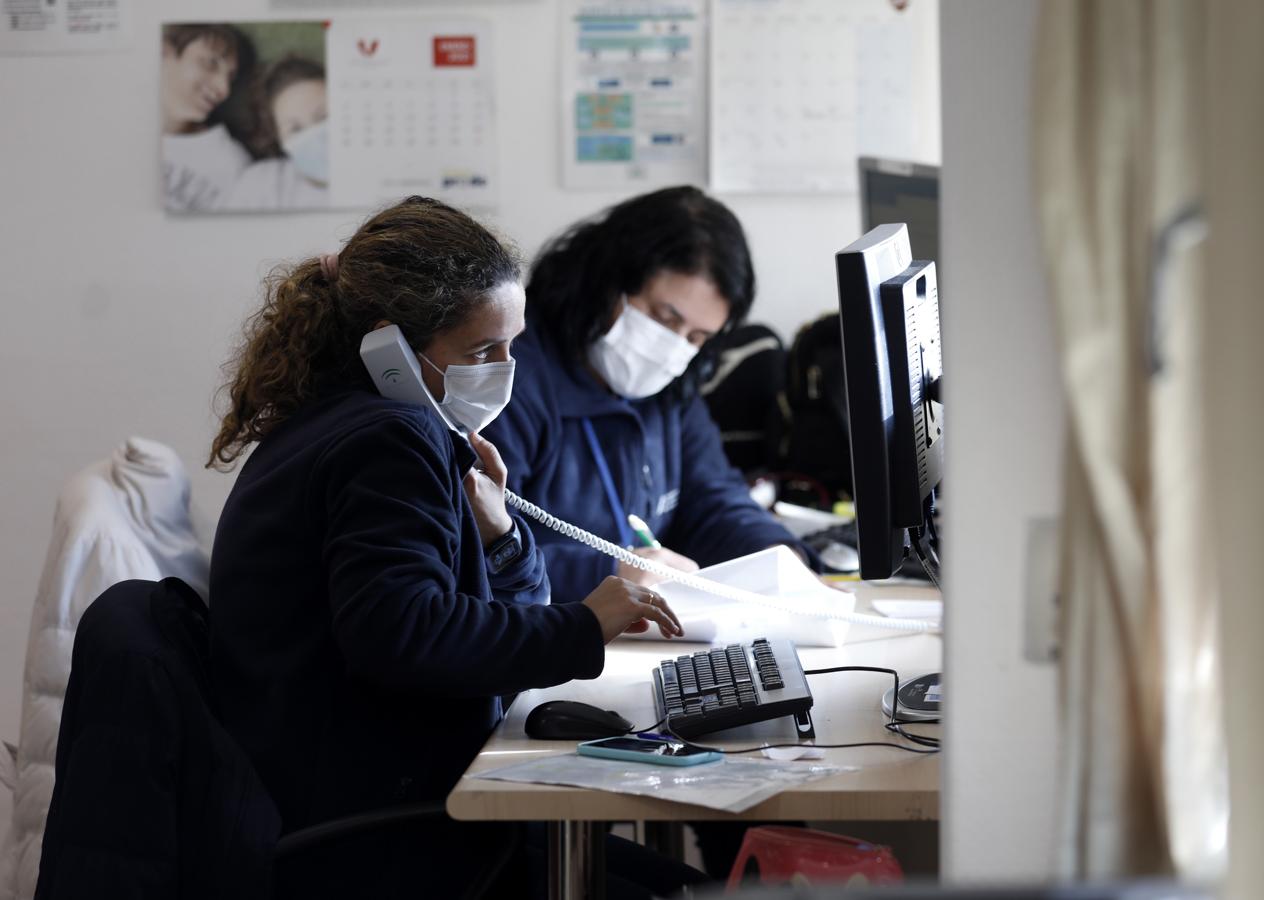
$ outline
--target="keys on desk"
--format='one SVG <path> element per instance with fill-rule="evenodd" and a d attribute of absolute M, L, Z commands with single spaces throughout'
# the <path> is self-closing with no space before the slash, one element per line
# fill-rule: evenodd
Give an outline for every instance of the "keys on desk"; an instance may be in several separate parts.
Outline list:
<path fill-rule="evenodd" d="M 687 737 L 758 721 L 796 714 L 806 715 L 813 702 L 791 641 L 771 641 L 760 638 L 747 645 L 734 644 L 662 661 L 653 674 L 657 713 L 677 735 Z"/>

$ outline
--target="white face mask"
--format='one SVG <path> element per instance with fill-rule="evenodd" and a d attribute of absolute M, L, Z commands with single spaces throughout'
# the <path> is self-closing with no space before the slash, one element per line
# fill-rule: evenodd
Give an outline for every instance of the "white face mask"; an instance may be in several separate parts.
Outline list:
<path fill-rule="evenodd" d="M 614 392 L 628 399 L 639 399 L 657 394 L 684 372 L 698 351 L 689 341 L 628 304 L 625 297 L 623 310 L 611 328 L 589 348 L 588 357 L 590 363 Z"/>
<path fill-rule="evenodd" d="M 449 365 L 446 370 L 441 370 L 423 354 L 417 354 L 424 362 L 444 376 L 444 399 L 438 403 L 423 382 L 423 389 L 441 418 L 453 429 L 479 432 L 496 418 L 508 403 L 511 397 L 515 363 L 512 358 L 503 362 L 492 362 L 473 365 Z"/>
<path fill-rule="evenodd" d="M 327 125 L 328 119 L 324 120 L 295 132 L 282 141 L 282 148 L 300 174 L 313 181 L 323 184 L 329 184 L 329 171 Z"/>

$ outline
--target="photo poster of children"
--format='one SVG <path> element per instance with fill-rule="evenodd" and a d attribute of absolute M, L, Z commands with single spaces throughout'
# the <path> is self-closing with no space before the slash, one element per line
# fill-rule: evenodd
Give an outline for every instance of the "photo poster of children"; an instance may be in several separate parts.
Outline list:
<path fill-rule="evenodd" d="M 320 209 L 329 207 L 330 184 L 326 63 L 326 23 L 319 21 L 288 21 L 284 22 L 172 23 L 162 25 L 160 90 L 162 191 L 165 210 L 178 213 L 243 212 Z"/>
<path fill-rule="evenodd" d="M 399 19 L 352 17 L 331 20 L 166 24 L 162 26 L 161 109 L 161 158 L 163 205 L 171 213 L 217 213 L 368 208 L 411 193 L 437 197 L 455 205 L 480 210 L 494 209 L 497 197 L 497 144 L 491 23 L 477 18 L 436 16 Z"/>

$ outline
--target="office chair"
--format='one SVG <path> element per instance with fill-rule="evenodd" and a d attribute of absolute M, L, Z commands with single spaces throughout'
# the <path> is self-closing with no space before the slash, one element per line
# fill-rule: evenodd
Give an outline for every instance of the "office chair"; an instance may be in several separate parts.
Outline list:
<path fill-rule="evenodd" d="M 205 596 L 210 567 L 193 525 L 189 476 L 177 453 L 165 444 L 133 436 L 119 444 L 110 455 L 73 474 L 59 490 L 52 523 L 52 534 L 34 600 L 23 676 L 21 730 L 14 762 L 11 827 L 0 829 L 0 897 L 30 900 L 35 891 L 46 812 L 53 792 L 55 749 L 77 624 L 86 607 L 109 586 L 128 579 L 156 579 L 178 575 Z"/>
<path fill-rule="evenodd" d="M 331 852 L 337 841 L 444 816 L 440 803 L 385 810 L 344 818 L 280 836 L 280 816 L 244 753 L 215 718 L 207 671 L 208 650 L 206 610 L 197 594 L 178 578 L 160 581 L 126 581 L 109 588 L 85 610 L 76 634 L 56 757 L 56 779 L 45 833 L 35 898 L 45 900 L 91 896 L 267 899 L 272 893 L 274 865 L 280 870 L 309 851 Z M 516 848 L 509 843 L 489 858 L 465 896 L 477 896 L 487 889 Z"/>

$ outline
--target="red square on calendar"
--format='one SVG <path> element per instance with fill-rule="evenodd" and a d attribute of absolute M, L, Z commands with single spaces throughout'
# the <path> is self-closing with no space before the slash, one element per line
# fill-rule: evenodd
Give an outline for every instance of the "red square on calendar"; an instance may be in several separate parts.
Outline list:
<path fill-rule="evenodd" d="M 475 65 L 476 59 L 475 36 L 446 36 L 440 35 L 433 38 L 433 63 L 435 67 L 471 67 Z"/>

